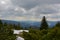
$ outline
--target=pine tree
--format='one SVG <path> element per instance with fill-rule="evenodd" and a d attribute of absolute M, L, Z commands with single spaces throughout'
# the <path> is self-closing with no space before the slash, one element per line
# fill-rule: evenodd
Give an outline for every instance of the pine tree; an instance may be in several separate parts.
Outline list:
<path fill-rule="evenodd" d="M 2 29 L 3 25 L 2 20 L 0 20 L 0 31 Z"/>
<path fill-rule="evenodd" d="M 40 30 L 44 30 L 43 29 L 47 30 L 48 29 L 48 25 L 45 17 L 44 15 L 41 23 Z"/>

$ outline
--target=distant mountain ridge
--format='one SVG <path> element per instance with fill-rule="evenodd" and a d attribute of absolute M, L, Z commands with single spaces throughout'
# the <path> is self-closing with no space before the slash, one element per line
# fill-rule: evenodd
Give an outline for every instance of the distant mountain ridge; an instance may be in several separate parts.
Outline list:
<path fill-rule="evenodd" d="M 40 27 L 41 22 L 33 21 L 16 21 L 6 20 L 2 20 L 3 24 L 5 22 L 9 24 L 16 24 L 16 26 L 19 22 L 20 23 L 22 27 L 30 27 L 31 26 Z M 52 27 L 58 22 L 54 21 L 50 21 L 46 22 L 48 23 L 50 27 Z"/>

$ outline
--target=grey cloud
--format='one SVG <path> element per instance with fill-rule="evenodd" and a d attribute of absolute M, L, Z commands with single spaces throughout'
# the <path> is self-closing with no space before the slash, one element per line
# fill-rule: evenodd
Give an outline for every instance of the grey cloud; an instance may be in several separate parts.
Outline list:
<path fill-rule="evenodd" d="M 42 10 L 37 12 L 44 14 L 49 14 L 58 13 L 58 11 L 53 9 L 44 9 L 44 10 L 43 12 Z"/>
<path fill-rule="evenodd" d="M 56 4 L 60 3 L 60 0 L 11 0 L 13 4 L 13 5 L 22 7 L 29 10 L 30 9 L 35 7 L 35 6 L 47 4 Z"/>
<path fill-rule="evenodd" d="M 55 14 L 59 12 L 60 8 L 59 7 L 57 4 L 55 8 L 55 5 L 53 4 L 49 5 L 44 5 L 38 6 L 34 8 L 33 8 L 31 12 L 38 14 L 36 15 L 43 14 Z M 59 8 L 59 10 L 57 9 Z"/>
<path fill-rule="evenodd" d="M 13 5 L 19 6 L 25 8 L 25 9 L 29 9 L 35 7 L 38 3 L 38 1 L 30 0 L 17 0 L 19 1 L 15 0 L 12 0 Z"/>
<path fill-rule="evenodd" d="M 60 0 L 12 0 L 10 1 L 14 4 L 10 4 L 5 6 L 0 4 L 0 15 L 2 15 L 1 18 L 3 18 L 7 17 L 7 18 L 11 16 L 21 17 L 32 18 L 32 17 L 35 18 L 39 18 L 37 19 L 43 18 L 41 17 L 45 15 L 48 16 L 46 15 L 51 14 L 51 16 L 48 17 L 53 18 L 57 18 L 57 16 L 58 16 L 59 19 L 60 15 L 55 16 L 57 15 L 55 14 L 59 13 L 60 7 L 60 6 L 55 5 L 54 7 L 54 3 L 55 4 L 60 4 L 59 1 L 60 3 Z M 15 7 L 16 8 L 19 7 L 17 11 L 15 11 Z M 25 14 L 24 11 L 20 8 L 23 8 L 26 12 Z M 53 13 L 54 15 L 53 17 L 52 15 Z M 10 6 L 7 8 L 5 7 Z M 57 9 L 56 8 L 59 8 L 59 10 Z M 47 6 L 47 4 L 48 4 L 48 5 Z M 44 5 L 44 6 L 43 7 L 43 5 Z M 51 6 L 50 7 L 50 5 L 51 5 Z M 57 7 L 55 7 L 55 6 L 56 6 Z"/>

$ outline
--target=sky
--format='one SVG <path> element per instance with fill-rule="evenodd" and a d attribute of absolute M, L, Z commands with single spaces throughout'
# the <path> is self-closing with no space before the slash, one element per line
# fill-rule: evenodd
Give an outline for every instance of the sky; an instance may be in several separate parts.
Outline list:
<path fill-rule="evenodd" d="M 46 16 L 47 21 L 60 21 L 60 0 L 0 0 L 0 19 L 8 20 L 21 21 L 41 21 L 43 16 Z"/>

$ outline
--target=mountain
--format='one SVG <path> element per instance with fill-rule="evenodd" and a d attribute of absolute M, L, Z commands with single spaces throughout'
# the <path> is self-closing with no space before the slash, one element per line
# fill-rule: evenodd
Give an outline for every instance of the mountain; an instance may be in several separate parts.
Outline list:
<path fill-rule="evenodd" d="M 20 23 L 22 27 L 30 27 L 31 26 L 36 27 L 40 27 L 41 22 L 33 21 L 16 21 L 6 20 L 2 20 L 3 24 L 5 22 L 9 24 L 16 24 L 16 26 L 19 22 Z M 52 27 L 58 22 L 54 21 L 50 21 L 46 22 L 48 23 L 50 27 Z"/>
<path fill-rule="evenodd" d="M 25 27 L 33 26 L 38 27 L 40 27 L 41 22 L 31 21 L 25 21 L 21 22 L 23 21 L 19 22 Z M 58 22 L 54 21 L 49 21 L 47 22 L 50 27 L 52 27 Z"/>
<path fill-rule="evenodd" d="M 5 23 L 10 24 L 16 24 L 16 25 L 21 22 L 9 20 L 2 20 L 3 23 L 7 22 Z"/>

